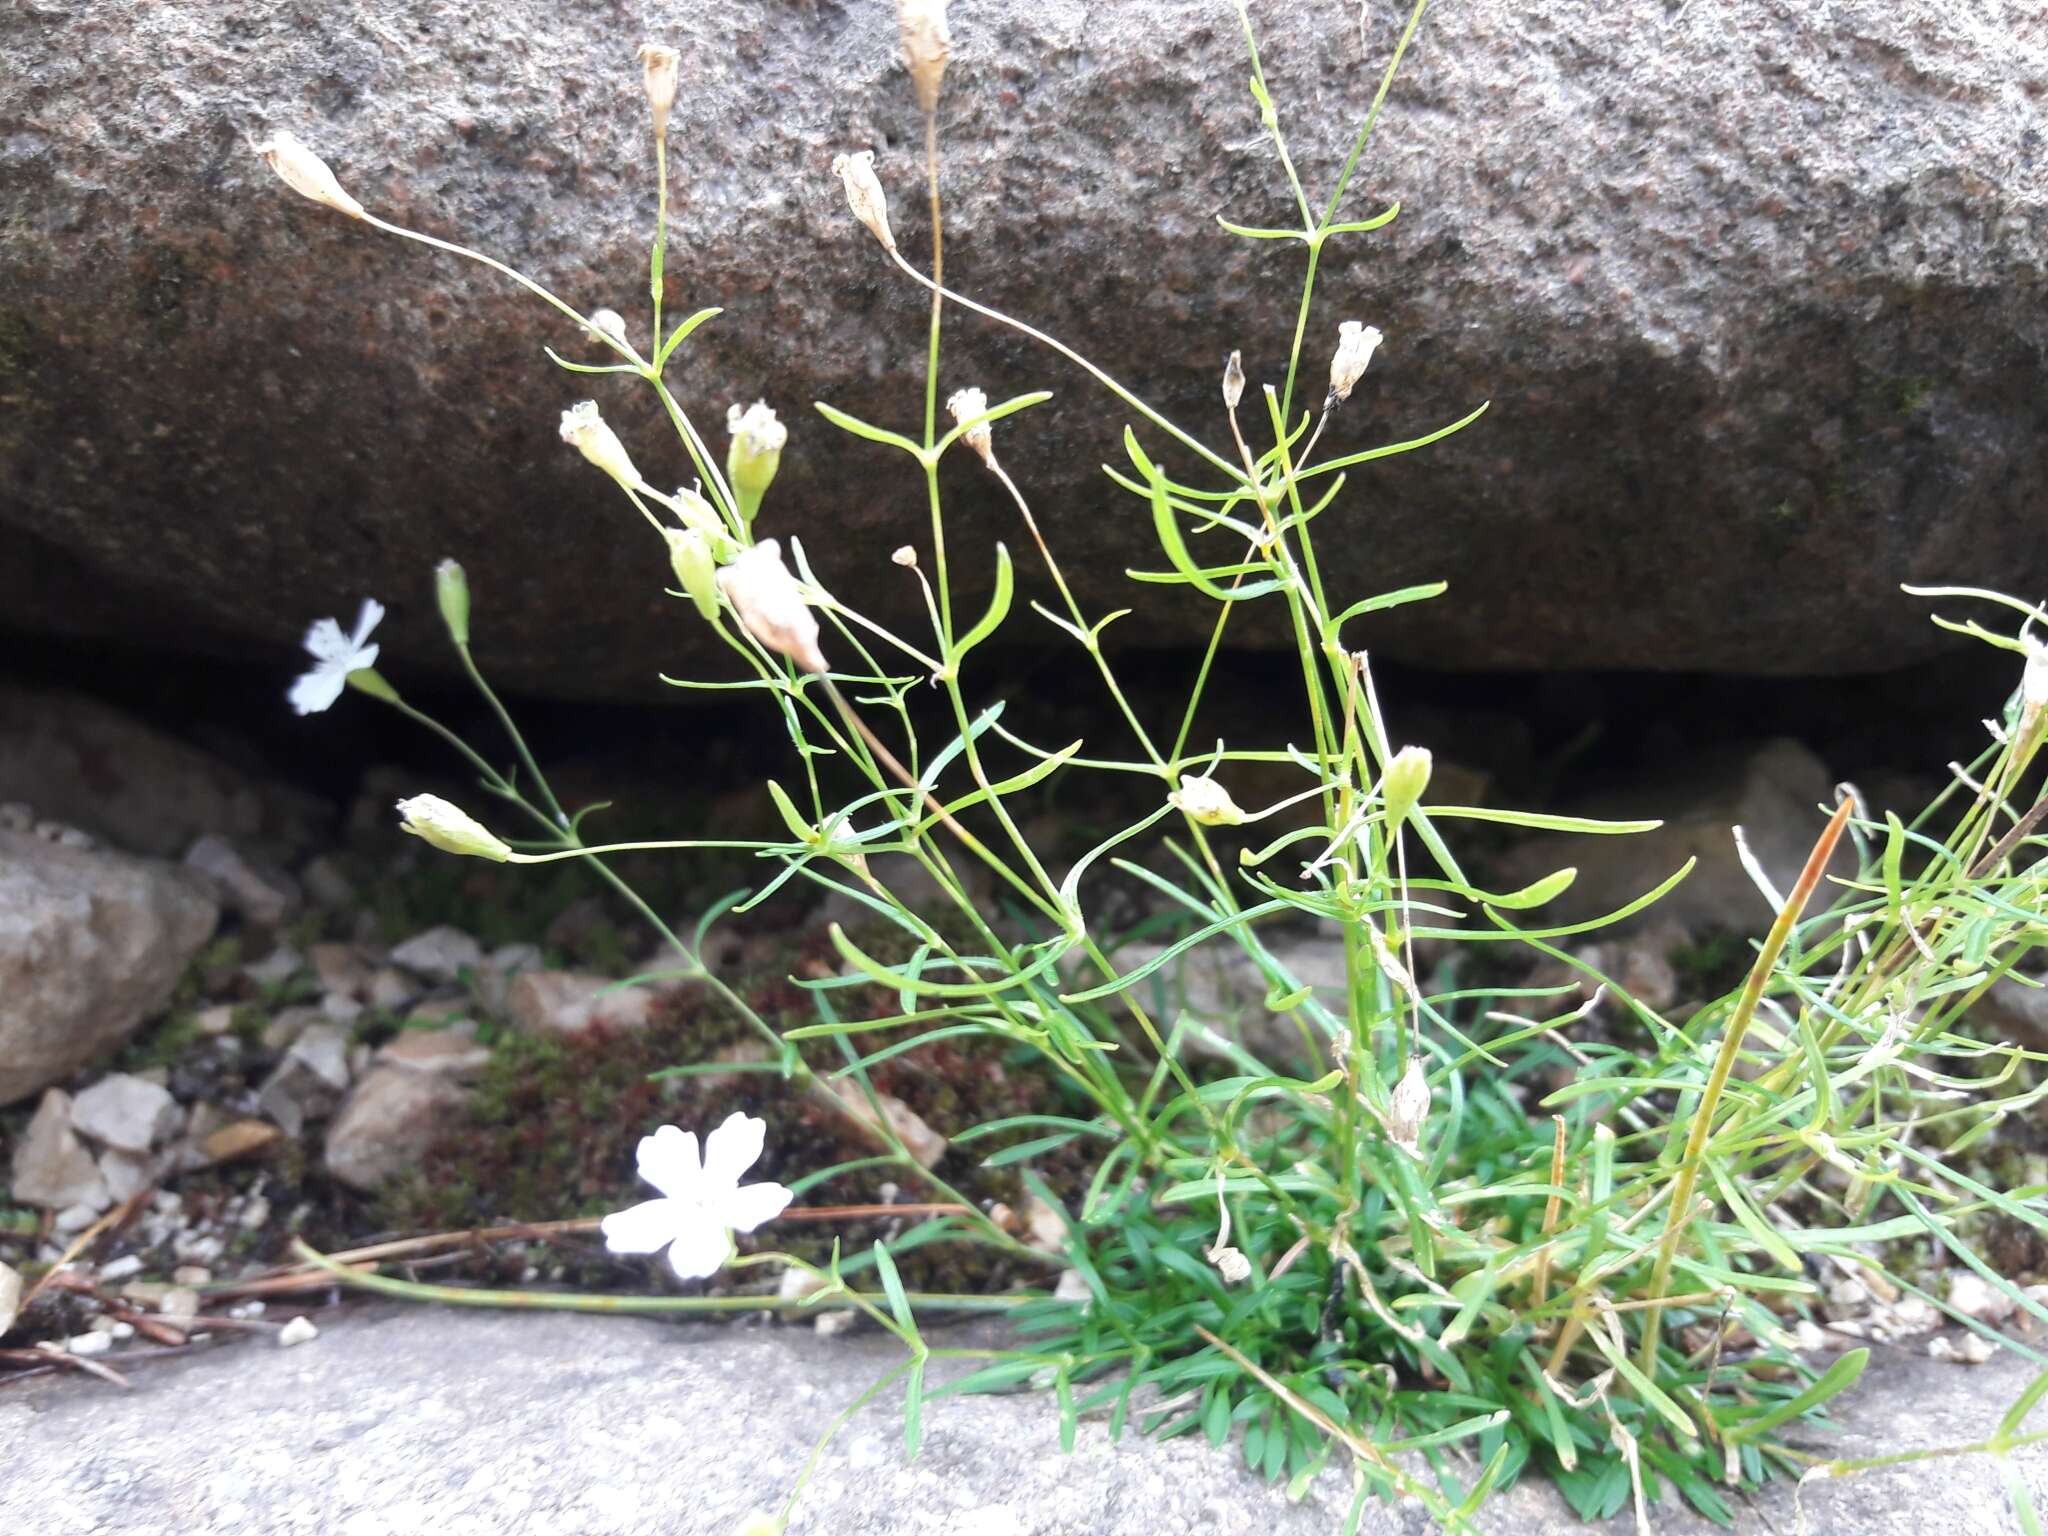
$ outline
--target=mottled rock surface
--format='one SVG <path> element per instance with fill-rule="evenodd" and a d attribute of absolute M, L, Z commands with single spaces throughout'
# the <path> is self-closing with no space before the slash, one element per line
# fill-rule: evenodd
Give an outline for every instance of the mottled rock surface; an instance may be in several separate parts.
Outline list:
<path fill-rule="evenodd" d="M 198 877 L 160 863 L 106 851 L 65 847 L 37 838 L 0 832 L 0 1105 L 11 1103 L 63 1078 L 121 1040 L 167 1002 L 185 963 L 214 932 L 219 909 Z"/>
<path fill-rule="evenodd" d="M 59 1210 L 82 1204 L 102 1209 L 109 1200 L 109 1189 L 91 1154 L 70 1125 L 71 1099 L 59 1089 L 48 1089 L 11 1152 L 10 1193 L 13 1202 Z"/>
<path fill-rule="evenodd" d="M 1493 400 L 1482 423 L 1432 452 L 1366 470 L 1325 522 L 1323 574 L 1345 596 L 1446 577 L 1451 600 L 1356 624 L 1346 637 L 1390 655 L 1459 667 L 1684 667 L 1779 673 L 1881 670 L 1944 646 L 1899 581 L 2048 582 L 2043 302 L 2048 262 L 2048 18 L 2033 1 L 1846 0 L 1824 7 L 1444 7 L 1429 19 L 1345 212 L 1404 211 L 1383 234 L 1326 251 L 1308 351 L 1319 372 L 1343 316 L 1376 321 L 1389 339 L 1327 443 L 1336 452 L 1418 435 Z M 439 657 L 428 571 L 445 554 L 470 562 L 482 656 L 507 681 L 562 693 L 664 698 L 655 670 L 722 656 L 687 606 L 662 597 L 667 565 L 625 502 L 555 437 L 559 409 L 594 392 L 661 483 L 691 475 L 650 405 L 616 382 L 557 375 L 539 344 L 591 358 L 590 343 L 485 271 L 387 239 L 285 192 L 246 147 L 250 134 L 288 127 L 326 154 L 355 193 L 392 218 L 484 246 L 644 336 L 650 152 L 633 56 L 639 21 L 530 1 L 180 6 L 16 5 L 1 19 L 0 223 L 0 440 L 1 612 L 37 630 L 288 658 L 307 620 L 374 592 L 393 604 L 385 655 L 403 676 Z M 1187 422 L 1221 438 L 1216 377 L 1235 346 L 1256 385 L 1283 366 L 1301 257 L 1285 243 L 1236 243 L 1213 220 L 1283 224 L 1291 201 L 1248 96 L 1236 20 L 1225 0 L 958 0 L 944 101 L 950 280 L 1083 345 Z M 905 618 L 919 603 L 887 552 L 928 535 L 914 468 L 819 421 L 812 399 L 906 426 L 921 405 L 922 304 L 848 215 L 827 167 L 835 151 L 874 146 L 906 249 L 921 245 L 920 123 L 883 3 L 749 1 L 659 18 L 682 53 L 670 310 L 723 305 L 674 373 L 716 452 L 726 403 L 765 395 L 795 429 L 763 531 L 806 534 L 826 582 Z M 1099 477 L 1127 413 L 1069 365 L 967 315 L 954 322 L 945 385 L 1060 392 L 998 440 L 1094 611 L 1126 602 L 1123 568 L 1160 563 L 1143 511 Z M 1402 18 L 1389 7 L 1328 4 L 1256 7 L 1295 156 L 1314 193 L 1329 188 Z M 989 583 L 995 536 L 1021 544 L 1014 515 L 962 454 L 948 466 L 963 603 Z M 1199 641 L 1208 610 L 1166 600 L 1143 630 L 1146 643 Z M 1233 623 L 1238 643 L 1284 641 L 1285 617 L 1270 603 Z"/>
<path fill-rule="evenodd" d="M 263 1343 L 136 1369 L 132 1394 L 80 1379 L 34 1381 L 0 1396 L 0 1441 L 10 1448 L 10 1476 L 0 1480 L 0 1520 L 8 1527 L 120 1531 L 125 1536 L 505 1536 L 619 1533 L 731 1536 L 750 1510 L 778 1508 L 825 1424 L 903 1358 L 892 1342 L 540 1313 L 489 1313 L 378 1306 L 319 1321 L 319 1338 L 289 1352 Z M 905 1461 L 897 1393 L 888 1392 L 832 1442 L 790 1528 L 792 1536 L 1148 1536 L 1197 1531 L 1219 1536 L 1329 1536 L 1350 1503 L 1349 1473 L 1332 1469 L 1295 1504 L 1197 1437 L 1110 1442 L 1103 1419 L 1084 1418 L 1072 1456 L 1060 1454 L 1057 1414 L 1048 1395 L 940 1399 L 928 1407 L 922 1457 Z M 1807 1487 L 1798 1502 L 1783 1483 L 1736 1505 L 1739 1536 L 1921 1536 L 1933 1529 L 1982 1536 L 2018 1531 L 1993 1465 L 1980 1458 L 1927 1463 Z M 1974 1369 L 1881 1351 L 1825 1449 L 1846 1456 L 1973 1440 L 1988 1433 L 2031 1374 L 2011 1357 Z M 1583 1526 L 1547 1486 L 1532 1478 L 1490 1506 L 1481 1527 L 1492 1536 L 1624 1536 L 1630 1520 Z M 1419 1511 L 1369 1504 L 1363 1536 L 1429 1536 Z M 1722 1529 L 1670 1506 L 1653 1512 L 1661 1536 L 1707 1536 Z M 2039 1497 L 2047 1459 L 2038 1446 L 2015 1458 Z M 989 1343 L 983 1334 L 944 1333 L 940 1345 Z"/>
<path fill-rule="evenodd" d="M 66 690 L 36 688 L 0 681 L 0 801 L 24 802 L 40 817 L 77 826 L 126 851 L 156 857 L 179 858 L 203 835 L 227 836 L 243 849 L 282 859 L 301 853 L 329 812 L 314 796 L 253 775 L 211 752 L 158 730 L 102 700 Z M 34 578 L 35 559 L 22 563 L 18 535 L 10 531 L 0 567 L 0 587 L 13 578 Z M 10 408 L 4 363 L 0 363 L 0 413 Z"/>

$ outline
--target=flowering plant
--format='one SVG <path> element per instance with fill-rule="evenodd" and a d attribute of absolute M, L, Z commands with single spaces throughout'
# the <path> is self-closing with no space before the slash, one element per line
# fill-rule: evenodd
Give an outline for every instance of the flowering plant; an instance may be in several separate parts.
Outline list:
<path fill-rule="evenodd" d="M 2036 942 L 2044 888 L 2031 863 L 2048 803 L 2016 798 L 2048 727 L 2048 672 L 2029 633 L 2048 613 L 1986 592 L 2021 617 L 2017 635 L 1961 627 L 2027 659 L 2025 685 L 1953 791 L 1917 820 L 1875 816 L 1849 791 L 1814 811 L 1814 855 L 1789 891 L 1756 874 L 1775 919 L 1741 989 L 1679 1022 L 1628 996 L 1563 942 L 1644 911 L 1691 866 L 1595 922 L 1544 921 L 1575 871 L 1494 892 L 1465 873 L 1458 846 L 1474 821 L 1605 837 L 1655 826 L 1486 809 L 1433 797 L 1430 752 L 1399 743 L 1347 627 L 1361 616 L 1441 596 L 1441 582 L 1346 601 L 1324 589 L 1315 544 L 1352 470 L 1470 428 L 1486 407 L 1396 443 L 1345 446 L 1343 413 L 1388 339 L 1362 320 L 1309 324 L 1322 250 L 1388 225 L 1399 209 L 1349 218 L 1346 195 L 1424 7 L 1418 2 L 1321 209 L 1297 173 L 1243 4 L 1253 95 L 1299 215 L 1299 228 L 1222 227 L 1232 237 L 1300 246 L 1306 272 L 1286 367 L 1252 397 L 1239 352 L 1221 376 L 1214 433 L 1190 431 L 1070 346 L 944 285 L 938 107 L 954 45 L 942 0 L 902 0 L 904 58 L 926 119 L 925 194 L 935 215 L 928 272 L 899 245 L 874 151 L 852 148 L 833 162 L 854 219 L 931 303 L 922 431 L 911 436 L 820 403 L 819 414 L 926 483 L 930 526 L 891 557 L 926 593 L 929 634 L 897 634 L 834 594 L 869 576 L 881 552 L 839 548 L 823 570 L 776 524 L 775 476 L 803 440 L 764 403 L 732 404 L 721 464 L 664 372 L 710 309 L 664 322 L 668 123 L 681 63 L 672 49 L 642 49 L 659 192 L 646 346 L 615 311 L 587 314 L 492 258 L 386 223 L 286 134 L 269 151 L 293 189 L 382 231 L 481 261 L 525 286 L 618 359 L 590 372 L 636 376 L 658 394 L 699 484 L 658 491 L 589 399 L 564 410 L 560 431 L 653 528 L 648 580 L 670 576 L 741 673 L 687 686 L 754 689 L 780 712 L 803 776 L 795 793 L 767 784 L 786 836 L 590 844 L 471 656 L 469 592 L 458 565 L 437 572 L 436 594 L 462 662 L 512 737 L 525 788 L 371 672 L 373 604 L 353 635 L 316 625 L 294 707 L 325 708 L 352 682 L 444 735 L 528 836 L 504 835 L 436 796 L 401 801 L 404 827 L 448 853 L 523 863 L 579 859 L 643 911 L 691 977 L 765 1039 L 788 1074 L 815 1081 L 803 1045 L 865 1033 L 986 1035 L 1041 1056 L 1074 1099 L 1076 1113 L 1012 1118 L 969 1134 L 1032 1133 L 1002 1158 L 1086 1147 L 1094 1173 L 1070 1202 L 1036 1183 L 1070 1273 L 1011 1301 L 1035 1335 L 953 1388 L 1052 1383 L 1066 1424 L 1105 1406 L 1119 1430 L 1146 1389 L 1145 1428 L 1231 1438 L 1266 1477 L 1305 1481 L 1338 1454 L 1352 1458 L 1360 1494 L 1410 1495 L 1451 1528 L 1524 1471 L 1547 1473 L 1588 1516 L 1647 1506 L 1665 1484 L 1717 1519 L 1730 1489 L 1824 1462 L 1781 1436 L 1855 1381 L 1867 1351 L 1822 1366 L 1800 1350 L 1795 1324 L 1816 1293 L 1810 1263 L 1877 1269 L 1870 1244 L 1912 1237 L 1940 1245 L 2046 1320 L 2048 1311 L 1974 1258 L 1962 1231 L 1983 1210 L 2048 1233 L 2041 1204 L 1949 1172 L 1943 1162 L 2043 1095 L 2026 1053 L 1962 1030 L 1967 1009 Z M 1133 575 L 1215 604 L 1215 638 L 1170 732 L 1148 727 L 1102 637 L 1113 618 L 1084 609 L 996 444 L 1050 396 L 941 388 L 943 317 L 959 307 L 1011 328 L 1081 370 L 1132 414 L 1110 477 L 1155 529 L 1166 567 Z M 841 974 L 807 980 L 819 1021 L 779 1031 L 701 962 L 703 941 L 665 925 L 606 861 L 622 849 L 741 847 L 775 868 L 745 906 L 800 878 L 876 914 L 894 933 L 886 948 L 831 928 Z M 1042 747 L 1021 718 L 973 703 L 962 680 L 1013 604 L 1012 557 L 996 546 L 993 602 L 970 622 L 957 605 L 938 466 L 963 443 L 1010 500 L 1059 606 L 1032 606 L 1078 647 L 1128 733 L 1123 743 Z M 706 1139 L 664 1126 L 641 1144 L 640 1170 L 662 1196 L 606 1219 L 606 1241 L 698 1279 L 736 1263 L 732 1241 L 783 1214 L 790 1190 L 737 1182 L 763 1149 L 763 1123 L 734 1116 Z M 1195 743 L 1192 734 L 1231 615 L 1250 602 L 1282 608 L 1300 659 L 1302 740 Z M 1013 1223 L 964 1199 L 851 1063 L 828 1096 L 944 1208 L 915 1240 L 976 1242 L 1040 1263 Z M 916 1449 L 927 1392 L 918 1314 L 961 1301 L 906 1293 L 887 1244 L 818 1275 L 803 1304 L 856 1307 L 906 1343 L 906 1437 Z M 1026 834 L 1029 799 L 1059 773 L 1098 772 L 1148 786 L 1145 811 L 1061 869 Z M 1234 947 L 1297 1045 L 1227 1037 L 1178 1004 L 1174 976 L 1200 946 Z M 1095 880 L 1111 868 L 1153 893 L 1177 929 L 1146 951 L 1094 917 Z M 1458 954 L 1521 945 L 1585 977 L 1509 991 L 1459 983 Z M 1305 986 L 1266 941 L 1280 922 L 1319 925 L 1342 936 L 1342 987 Z M 833 994 L 878 985 L 901 1003 L 889 1017 L 845 1022 Z M 929 686 L 951 722 L 929 741 L 911 700 Z M 1601 1040 L 1586 1026 L 1605 999 L 1637 1038 Z M 1253 826 L 1286 810 L 1308 819 L 1261 843 Z M 1279 772 L 1296 786 L 1264 803 L 1248 786 Z M 1826 883 L 1838 847 L 1859 872 Z"/>

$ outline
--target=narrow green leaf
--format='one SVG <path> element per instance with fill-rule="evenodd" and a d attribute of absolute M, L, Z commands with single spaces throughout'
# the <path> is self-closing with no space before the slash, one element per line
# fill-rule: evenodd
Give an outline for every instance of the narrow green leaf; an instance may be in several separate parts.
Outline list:
<path fill-rule="evenodd" d="M 900 448 L 923 464 L 924 453 L 921 447 L 904 436 L 864 422 L 822 401 L 814 402 L 816 409 L 830 422 L 851 434 L 872 441 Z"/>
<path fill-rule="evenodd" d="M 1660 820 L 1615 821 L 1481 807 L 1447 806 L 1431 804 L 1423 808 L 1431 818 L 1458 818 L 1506 824 L 1537 830 L 1606 835 L 1633 834 L 1656 830 L 1664 824 Z"/>
<path fill-rule="evenodd" d="M 925 996 L 963 998 L 987 996 L 1025 984 L 1046 973 L 1071 946 L 1071 939 L 1062 937 L 1043 946 L 1043 952 L 1028 966 L 1012 969 L 985 982 L 940 983 L 926 981 L 886 967 L 853 944 L 838 923 L 829 926 L 828 934 L 840 955 L 864 974 L 883 985 Z"/>
<path fill-rule="evenodd" d="M 948 666 L 956 673 L 962 659 L 997 630 L 1010 610 L 1014 587 L 1012 563 L 1004 544 L 998 540 L 995 547 L 997 559 L 996 580 L 990 606 L 983 616 L 957 643 L 947 659 Z"/>
<path fill-rule="evenodd" d="M 679 345 L 703 323 L 723 312 L 720 308 L 714 307 L 698 311 L 679 323 L 661 348 L 654 362 L 657 371 L 662 368 Z"/>
<path fill-rule="evenodd" d="M 2000 1441 L 2009 1440 L 2020 1432 L 2026 1419 L 2048 1390 L 2048 1370 L 2036 1376 L 2023 1391 L 2000 1421 L 1994 1437 Z"/>
<path fill-rule="evenodd" d="M 1441 595 L 1448 590 L 1448 584 L 1442 580 L 1403 588 L 1359 601 L 1333 617 L 1329 622 L 1326 633 L 1334 638 L 1338 630 L 1352 618 L 1418 601 L 1430 600 Z"/>
<path fill-rule="evenodd" d="M 1724 1427 L 1723 1436 L 1737 1440 L 1751 1440 L 1824 1404 L 1859 1381 L 1870 1360 L 1869 1348 L 1858 1348 L 1838 1357 L 1822 1375 L 1798 1395 L 1755 1417 Z"/>
<path fill-rule="evenodd" d="M 632 373 L 637 374 L 640 370 L 630 364 L 589 365 L 573 362 L 563 357 L 552 349 L 543 347 L 547 356 L 560 367 L 568 371 L 581 374 L 611 374 Z"/>
<path fill-rule="evenodd" d="M 1302 230 L 1261 228 L 1238 225 L 1218 215 L 1215 221 L 1227 232 L 1246 238 L 1265 240 L 1285 239 L 1304 240 L 1309 238 Z"/>
<path fill-rule="evenodd" d="M 913 1339 L 917 1336 L 915 1322 L 893 1258 L 885 1244 L 878 1241 L 872 1247 L 873 1259 L 891 1310 L 899 1326 Z"/>
<path fill-rule="evenodd" d="M 921 1354 L 910 1363 L 907 1379 L 904 1429 L 907 1458 L 915 1459 L 920 1451 L 923 1433 L 923 1412 L 925 1359 Z"/>
<path fill-rule="evenodd" d="M 1383 213 L 1367 220 L 1331 225 L 1323 232 L 1327 235 L 1370 232 L 1383 227 L 1394 220 L 1399 215 L 1401 204 L 1397 202 L 1388 207 Z"/>

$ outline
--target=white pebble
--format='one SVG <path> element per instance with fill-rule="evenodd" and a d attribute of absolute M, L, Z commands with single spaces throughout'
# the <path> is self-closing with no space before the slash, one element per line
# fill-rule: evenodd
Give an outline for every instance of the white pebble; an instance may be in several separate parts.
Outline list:
<path fill-rule="evenodd" d="M 144 1262 L 140 1255 L 130 1254 L 109 1262 L 99 1269 L 100 1281 L 111 1282 L 127 1280 L 141 1273 L 144 1267 Z"/>
<path fill-rule="evenodd" d="M 2012 1298 L 1972 1271 L 1965 1270 L 1952 1273 L 1948 1289 L 1949 1305 L 1963 1315 L 1980 1321 L 1999 1322 L 2010 1316 L 2017 1306 Z"/>
<path fill-rule="evenodd" d="M 318 1329 L 309 1318 L 302 1315 L 293 1318 L 282 1327 L 276 1336 L 279 1346 L 288 1347 L 312 1341 L 318 1337 Z"/>
<path fill-rule="evenodd" d="M 133 1325 L 124 1321 L 115 1321 L 110 1326 L 109 1331 L 115 1341 L 126 1341 L 134 1337 L 135 1329 Z"/>
<path fill-rule="evenodd" d="M 200 1302 L 198 1294 L 189 1288 L 177 1287 L 165 1292 L 158 1304 L 159 1314 L 176 1319 L 190 1319 L 198 1313 Z"/>
<path fill-rule="evenodd" d="M 70 1354 L 81 1356 L 100 1355 L 110 1350 L 114 1341 L 112 1333 L 105 1331 L 96 1330 L 68 1338 L 63 1347 Z"/>

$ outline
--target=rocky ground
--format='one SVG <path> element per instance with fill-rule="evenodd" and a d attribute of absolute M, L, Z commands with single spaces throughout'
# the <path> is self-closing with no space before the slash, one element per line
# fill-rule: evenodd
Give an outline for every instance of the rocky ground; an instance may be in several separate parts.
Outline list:
<path fill-rule="evenodd" d="M 662 1120 L 704 1125 L 738 1107 L 770 1121 L 766 1175 L 790 1179 L 876 1150 L 837 1105 L 786 1086 L 760 1046 L 696 989 L 665 976 L 661 951 L 575 876 L 448 860 L 391 830 L 388 801 L 418 780 L 376 770 L 340 817 L 125 717 L 79 701 L 47 703 L 33 758 L 0 747 L 1 798 L 0 834 L 0 1177 L 0 1409 L 42 1434 L 93 1402 L 161 1403 L 186 1384 L 278 1415 L 346 1352 L 404 1349 L 442 1364 L 447 1402 L 495 1396 L 464 1376 L 483 1350 L 548 1393 L 633 1391 L 649 1351 L 692 1339 L 691 1391 L 722 1373 L 825 1378 L 794 1398 L 824 1417 L 868 1356 L 826 1357 L 798 1339 L 720 1341 L 613 1322 L 579 1334 L 533 1315 L 491 1321 L 335 1312 L 342 1295 L 293 1251 L 297 1239 L 345 1256 L 375 1244 L 387 1269 L 416 1279 L 640 1293 L 675 1284 L 657 1266 L 604 1253 L 589 1219 L 635 1200 L 632 1145 Z M 1679 1015 L 1739 977 L 1745 945 L 1711 919 L 1745 906 L 1741 874 L 1716 828 L 1740 819 L 1767 868 L 1799 856 L 1798 822 L 1829 781 L 1808 750 L 1782 740 L 1724 754 L 1699 783 L 1650 787 L 1680 812 L 1625 859 L 1617 839 L 1579 851 L 1594 906 L 1698 852 L 1706 898 L 1579 954 L 1654 1006 Z M 1012 1170 L 989 1170 L 951 1139 L 979 1119 L 1057 1105 L 1027 1062 L 948 1042 L 876 1068 L 884 1109 L 921 1159 L 1028 1235 L 1043 1225 Z M 283 1530 L 336 1492 L 257 1462 L 201 1486 L 83 1449 L 67 1496 L 84 1529 L 230 1529 L 238 1507 Z M 1967 1365 L 2003 1376 L 1976 1335 L 1939 1331 L 1933 1308 L 1844 1270 L 1796 1337 L 1815 1358 L 1872 1341 L 1931 1391 L 1969 1395 Z M 796 903 L 715 929 L 706 959 L 771 1022 L 809 1022 L 812 1005 L 790 978 L 829 973 L 822 922 L 854 913 Z M 998 1531 L 1121 1530 L 1004 1490 L 1062 1474 L 1007 1460 L 1002 1478 L 902 1477 L 864 1449 L 830 1497 L 936 1499 L 931 1526 Z M 841 1175 L 806 1193 L 807 1203 L 875 1208 L 782 1242 L 822 1257 L 833 1233 L 856 1246 L 903 1228 L 917 1183 L 872 1173 Z M 1206 957 L 1173 976 L 1172 1005 L 1284 1053 L 1285 1036 L 1260 1037 L 1264 978 Z M 1245 1511 L 1226 1458 L 1190 1481 L 1185 1448 L 1117 1452 L 1110 1475 L 1134 1512 L 1162 1478 L 1235 1521 Z M 914 1288 L 990 1291 L 1057 1284 L 1059 1268 L 966 1263 L 935 1245 L 902 1261 Z M 650 1499 L 629 1469 L 582 1489 L 532 1487 L 529 1512 L 583 1508 L 591 1529 L 635 1529 Z M 363 1486 L 340 1497 L 359 1536 L 486 1505 L 450 1501 L 452 1483 L 389 1499 Z M 1272 935 L 1272 952 L 1310 986 L 1341 984 L 1341 948 L 1332 934 L 1308 928 Z M 1967 1314 L 2005 1323 L 2004 1299 L 1963 1271 L 1920 1275 Z M 962 1433 L 1011 1436 L 1028 1407 L 963 1407 Z M 2006 1022 L 2039 1028 L 2037 993 L 2013 989 Z M 666 909 L 685 913 L 715 890 L 656 888 Z M 757 1489 L 736 1478 L 718 1494 L 721 1521 Z M 1058 1189 L 1088 1173 L 1050 1159 L 1038 1169 Z M 1550 858 L 1533 846 L 1501 853 L 1503 868 Z M 1999 1255 L 2012 1273 L 2040 1269 L 2044 1255 Z M 318 1409 L 348 1422 L 350 1387 Z M 421 1238 L 500 1227 L 490 1241 Z M 613 1364 L 585 1377 L 570 1366 L 595 1355 Z M 669 1404 L 662 1423 L 687 1426 L 693 1412 Z M 150 1487 L 147 1520 L 122 1513 Z M 1562 966 L 1518 980 L 1572 982 Z M 718 1070 L 653 1077 L 683 1063 Z"/>

